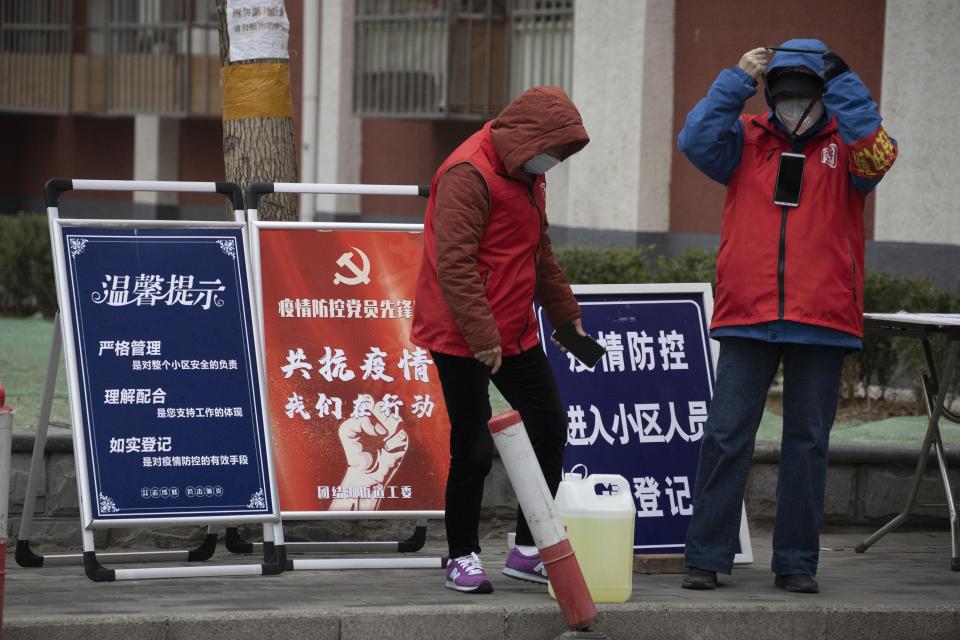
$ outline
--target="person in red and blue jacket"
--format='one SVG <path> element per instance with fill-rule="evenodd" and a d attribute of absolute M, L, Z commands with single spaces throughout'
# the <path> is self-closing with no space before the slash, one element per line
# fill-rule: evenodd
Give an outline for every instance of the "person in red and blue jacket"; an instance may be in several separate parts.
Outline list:
<path fill-rule="evenodd" d="M 763 47 L 746 52 L 737 66 L 721 72 L 705 96 L 688 115 L 678 139 L 679 148 L 706 176 L 727 186 L 717 263 L 716 299 L 710 335 L 720 343 L 716 387 L 702 441 L 692 518 L 687 532 L 683 588 L 713 589 L 719 572 L 730 574 L 736 549 L 746 477 L 769 386 L 782 360 L 784 370 L 783 425 L 772 564 L 776 585 L 792 592 L 815 593 L 830 429 L 835 418 L 844 355 L 862 348 L 865 231 L 863 215 L 865 198 L 875 188 L 897 157 L 897 144 L 882 127 L 880 114 L 865 85 L 841 58 L 818 39 L 792 39 L 772 51 Z M 773 202 L 782 153 L 805 155 L 799 203 L 790 207 Z M 753 96 L 762 77 L 769 112 L 755 115 L 741 115 L 746 100 Z"/>

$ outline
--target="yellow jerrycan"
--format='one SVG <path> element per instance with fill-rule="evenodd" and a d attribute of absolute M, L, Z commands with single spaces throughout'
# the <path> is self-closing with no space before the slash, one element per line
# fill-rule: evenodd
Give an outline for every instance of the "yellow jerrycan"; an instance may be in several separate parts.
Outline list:
<path fill-rule="evenodd" d="M 632 591 L 634 528 L 636 518 L 636 509 L 629 482 L 620 475 L 598 474 L 583 476 L 571 472 L 565 475 L 558 488 L 555 503 L 593 599 L 597 603 L 615 603 L 629 601 Z M 551 584 L 548 591 L 551 597 L 555 597 Z"/>

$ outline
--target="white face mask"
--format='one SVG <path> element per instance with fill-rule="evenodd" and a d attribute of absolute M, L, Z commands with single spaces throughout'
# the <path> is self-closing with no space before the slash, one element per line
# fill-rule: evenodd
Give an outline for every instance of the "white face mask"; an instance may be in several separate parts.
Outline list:
<path fill-rule="evenodd" d="M 776 113 L 781 122 L 790 133 L 796 129 L 796 135 L 802 135 L 823 117 L 824 109 L 822 102 L 818 99 L 798 129 L 797 124 L 810 102 L 810 98 L 787 98 L 776 103 Z"/>
<path fill-rule="evenodd" d="M 560 160 L 548 154 L 538 154 L 523 164 L 524 171 L 531 174 L 542 174 L 557 165 L 560 161 Z"/>

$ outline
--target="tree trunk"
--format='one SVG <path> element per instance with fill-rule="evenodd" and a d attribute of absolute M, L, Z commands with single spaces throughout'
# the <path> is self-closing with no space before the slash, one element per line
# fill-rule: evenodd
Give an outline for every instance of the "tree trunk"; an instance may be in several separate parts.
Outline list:
<path fill-rule="evenodd" d="M 223 106 L 223 148 L 226 180 L 238 184 L 244 191 L 250 182 L 297 182 L 296 155 L 289 80 L 289 59 L 285 57 L 266 57 L 231 61 L 230 56 L 230 31 L 227 12 L 251 11 L 248 4 L 245 8 L 237 8 L 231 0 L 217 0 L 218 24 L 220 38 L 221 102 Z M 296 194 L 272 194 L 259 199 L 258 219 L 294 221 L 299 219 Z M 267 12 L 267 6 L 272 5 L 285 16 L 281 0 L 267 0 L 252 10 Z M 243 33 L 247 41 L 260 37 L 260 30 Z M 282 32 L 282 52 L 285 56 L 287 33 Z M 262 34 L 277 36 L 264 29 Z M 231 211 L 227 219 L 234 219 Z M 248 13 L 242 17 L 250 19 Z"/>

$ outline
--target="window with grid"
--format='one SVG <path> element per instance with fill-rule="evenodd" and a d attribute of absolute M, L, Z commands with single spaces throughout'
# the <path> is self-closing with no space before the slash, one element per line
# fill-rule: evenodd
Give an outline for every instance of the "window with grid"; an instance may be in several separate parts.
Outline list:
<path fill-rule="evenodd" d="M 219 46 L 215 0 L 0 0 L 0 111 L 127 115 L 141 113 L 219 116 Z"/>
<path fill-rule="evenodd" d="M 558 85 L 570 90 L 572 72 L 573 0 L 355 0 L 354 110 L 357 115 L 374 117 L 484 119 L 496 114 L 507 102 L 528 87 L 544 84 Z"/>

